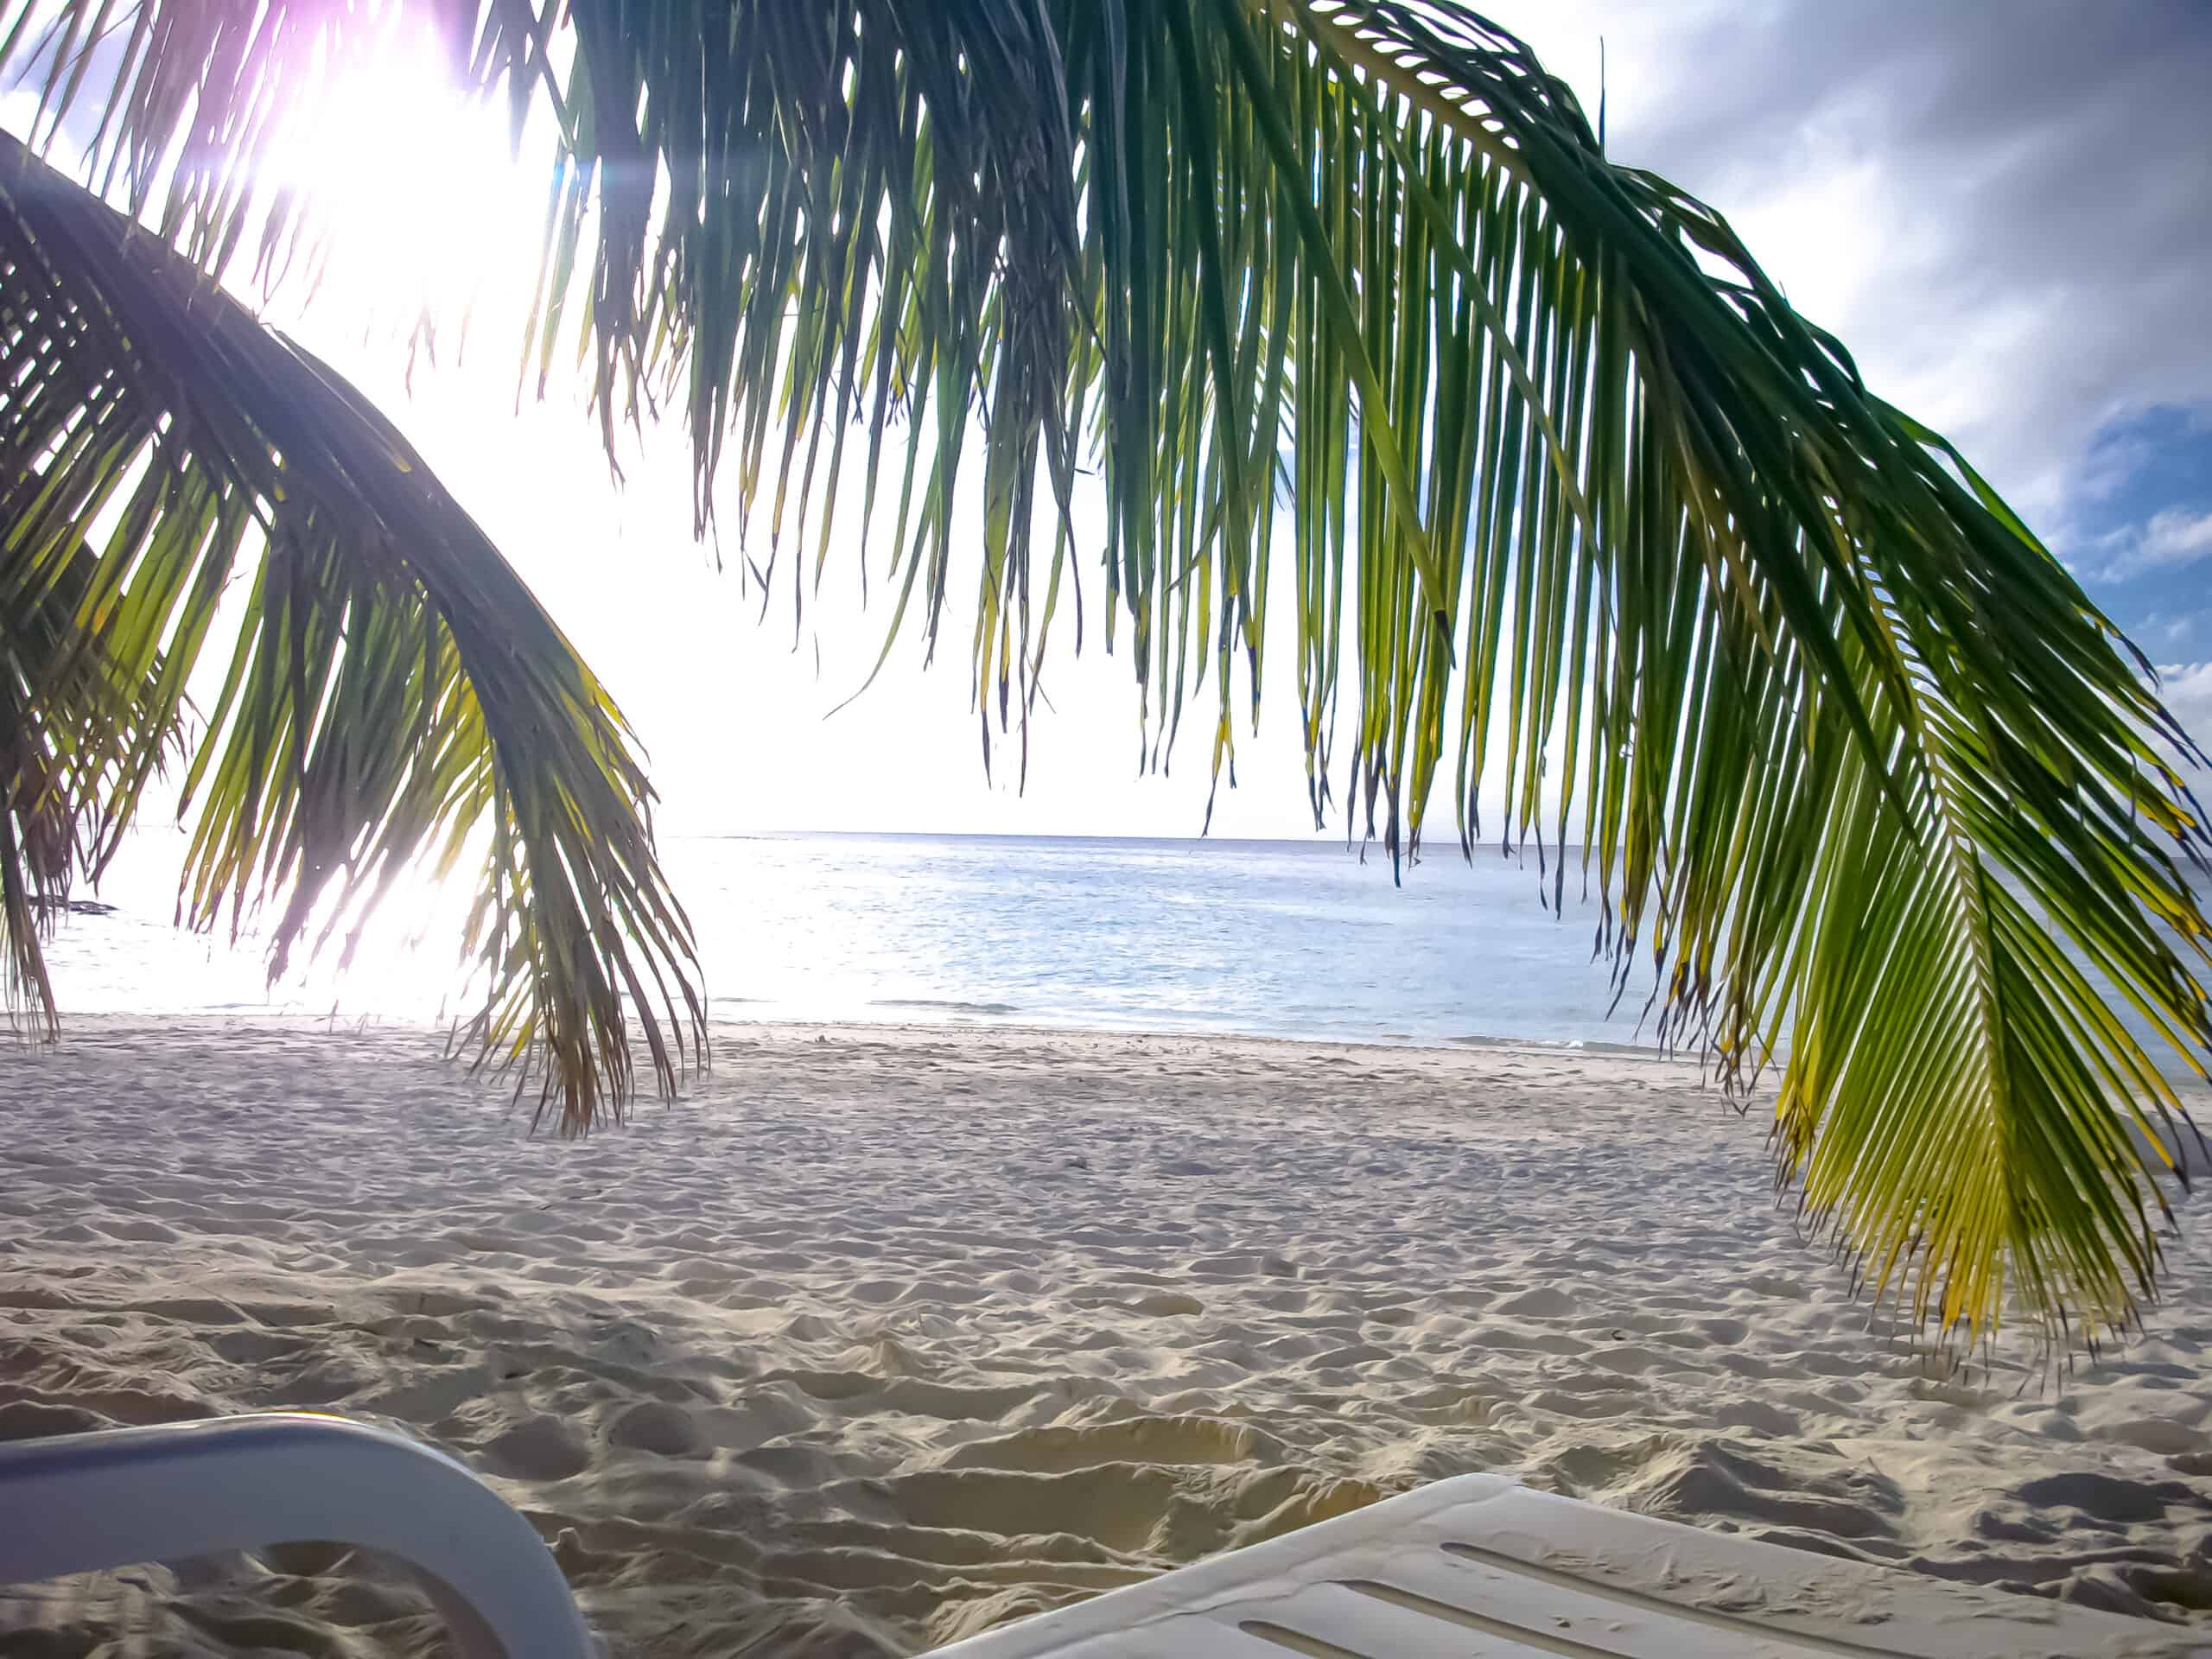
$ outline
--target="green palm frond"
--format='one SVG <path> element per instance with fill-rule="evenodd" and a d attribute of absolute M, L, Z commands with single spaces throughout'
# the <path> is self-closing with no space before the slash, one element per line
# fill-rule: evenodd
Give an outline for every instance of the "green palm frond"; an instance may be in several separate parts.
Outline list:
<path fill-rule="evenodd" d="M 99 734 L 124 728 L 133 703 L 151 692 L 150 683 L 130 688 L 112 674 L 105 654 L 81 644 L 74 620 L 95 580 L 98 556 L 83 543 L 56 551 L 35 588 L 10 579 L 28 573 L 12 563 L 0 574 L 0 999 L 11 1015 L 26 1006 L 50 1036 L 55 1032 L 54 999 L 41 944 L 79 873 L 89 867 L 97 827 L 99 780 L 116 755 L 95 751 Z"/>
<path fill-rule="evenodd" d="M 1504 798 L 1500 842 L 1537 849 L 1549 903 L 1563 906 L 1571 861 L 1624 988 L 1649 963 L 1660 1030 L 1745 1090 L 1786 1050 L 1775 1116 L 1779 1177 L 1870 1274 L 1946 1336 L 1990 1332 L 2017 1305 L 2056 1339 L 2117 1330 L 2154 1287 L 2162 1208 L 2156 1143 L 2177 1135 L 2181 1098 L 2116 1011 L 2129 1008 L 2198 1071 L 2208 1046 L 2206 921 L 2184 874 L 2209 847 L 2178 766 L 2197 760 L 2130 649 L 2044 546 L 1943 442 L 1868 391 L 1843 346 L 1796 315 L 1715 212 L 1605 153 L 1574 96 L 1508 33 L 1444 0 L 870 0 L 696 9 L 652 0 L 424 2 L 464 75 L 553 111 L 562 153 L 530 352 L 542 375 L 582 340 L 606 421 L 679 399 L 690 423 L 701 524 L 730 478 L 741 529 L 782 546 L 795 601 L 828 556 L 847 468 L 860 468 L 861 537 L 887 547 L 892 626 L 937 640 L 955 581 L 975 580 L 972 669 L 987 723 L 1023 736 L 1051 630 L 1102 551 L 1106 644 L 1125 648 L 1144 702 L 1147 759 L 1163 759 L 1184 709 L 1211 700 L 1217 777 L 1269 669 L 1268 591 L 1291 584 L 1292 656 L 1316 820 L 1337 794 L 1398 857 L 1417 851 L 1440 787 L 1471 855 L 1486 790 Z M 364 11 L 296 0 L 71 0 L 41 74 L 58 110 L 98 29 L 135 41 L 74 86 L 143 213 L 206 263 L 247 245 L 254 149 L 315 72 L 271 41 L 365 26 Z M 1094 489 L 1104 523 L 1077 544 Z"/>
<path fill-rule="evenodd" d="M 651 793 L 618 709 L 517 576 L 396 430 L 329 369 L 267 331 L 185 260 L 3 136 L 0 139 L 0 743 L 6 746 L 0 875 L 14 987 L 51 1017 L 34 912 L 38 894 L 102 866 L 186 725 L 188 690 L 228 588 L 245 580 L 240 639 L 184 770 L 185 807 L 194 817 L 181 912 L 201 927 L 283 894 L 270 933 L 273 978 L 302 936 L 351 932 L 398 871 L 414 860 L 482 860 L 463 950 L 481 969 L 485 1001 L 467 1033 L 485 1057 L 535 1065 L 566 1129 L 620 1108 L 632 1086 L 629 1033 L 636 1021 L 664 1088 L 701 1025 L 688 927 L 657 869 L 647 817 Z"/>

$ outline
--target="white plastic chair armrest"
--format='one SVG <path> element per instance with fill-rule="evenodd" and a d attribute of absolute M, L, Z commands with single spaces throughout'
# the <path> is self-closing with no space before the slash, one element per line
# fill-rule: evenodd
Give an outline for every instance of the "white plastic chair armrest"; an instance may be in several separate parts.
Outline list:
<path fill-rule="evenodd" d="M 321 1541 L 368 1548 L 397 1557 L 416 1573 L 450 1627 L 461 1659 L 588 1659 L 594 1649 L 559 1568 L 531 1525 L 454 1459 L 393 1433 L 339 1418 L 302 1414 L 257 1414 L 212 1421 L 70 1435 L 0 1445 L 0 1583 L 32 1581 L 70 1573 L 296 1541 Z"/>

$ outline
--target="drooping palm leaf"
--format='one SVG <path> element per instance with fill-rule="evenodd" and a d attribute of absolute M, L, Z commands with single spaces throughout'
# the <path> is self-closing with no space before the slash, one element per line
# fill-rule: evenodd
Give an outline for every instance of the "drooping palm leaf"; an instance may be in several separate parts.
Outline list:
<path fill-rule="evenodd" d="M 93 582 L 99 559 L 82 543 L 53 559 L 35 592 L 0 581 L 0 999 L 11 1015 L 26 1006 L 50 1037 L 56 1030 L 52 986 L 45 967 L 42 942 L 56 915 L 67 906 L 74 878 L 89 865 L 100 776 L 117 756 L 96 752 L 99 733 L 124 729 L 133 702 L 151 692 L 150 684 L 130 688 L 115 677 L 105 652 L 82 645 L 75 618 Z"/>
<path fill-rule="evenodd" d="M 646 814 L 652 796 L 617 709 L 529 592 L 397 432 L 329 369 L 272 335 L 183 258 L 0 135 L 0 742 L 6 745 L 0 876 L 15 982 L 51 1013 L 30 908 L 21 899 L 103 864 L 186 720 L 186 693 L 228 586 L 247 579 L 240 639 L 185 772 L 185 802 L 194 816 L 181 911 L 197 926 L 277 894 L 271 977 L 319 916 L 322 938 L 352 927 L 410 860 L 483 860 L 463 951 L 480 964 L 485 1000 L 469 1030 L 486 1057 L 542 1064 L 543 1096 L 570 1130 L 621 1104 L 632 1087 L 631 1019 L 641 1027 L 664 1087 L 701 1022 L 688 928 L 657 869 Z"/>
<path fill-rule="evenodd" d="M 702 519 L 718 474 L 734 474 L 741 522 L 823 561 L 853 434 L 863 439 L 863 525 L 888 524 L 893 620 L 938 637 L 958 552 L 980 545 L 973 668 L 985 709 L 1023 729 L 1063 593 L 1080 598 L 1078 465 L 1088 450 L 1103 473 L 1107 640 L 1122 616 L 1157 760 L 1192 690 L 1211 687 L 1217 773 L 1232 756 L 1236 703 L 1262 691 L 1270 579 L 1292 582 L 1294 666 L 1317 817 L 1338 785 L 1396 855 L 1417 849 L 1440 772 L 1471 854 L 1485 785 L 1504 794 L 1503 843 L 1535 842 L 1558 906 L 1571 842 L 1624 985 L 1649 960 L 1666 1037 L 1705 1049 L 1743 1087 L 1786 1045 L 1776 1120 L 1780 1176 L 1872 1273 L 1946 1333 L 1993 1330 L 2012 1293 L 2054 1337 L 2117 1328 L 2154 1284 L 2159 1190 L 2131 1128 L 2172 1130 L 2181 1100 L 2113 1010 L 2131 1005 L 2201 1071 L 2207 927 L 2182 868 L 2208 845 L 2176 761 L 2196 758 L 2124 643 L 2033 536 L 1942 442 L 1866 389 L 1844 349 L 1794 313 L 1717 214 L 1654 176 L 1612 162 L 1569 91 L 1502 29 L 1442 0 L 870 0 L 696 9 L 656 0 L 425 0 L 464 73 L 555 109 L 563 150 L 534 351 L 543 371 L 575 328 L 593 345 L 604 419 L 679 389 L 691 421 Z M 370 10 L 283 0 L 67 1 L 66 41 L 129 32 L 115 72 L 86 82 L 143 209 L 207 261 L 243 244 L 255 149 L 317 72 L 283 41 L 372 27 Z M 84 54 L 63 48 L 41 60 L 57 108 Z"/>

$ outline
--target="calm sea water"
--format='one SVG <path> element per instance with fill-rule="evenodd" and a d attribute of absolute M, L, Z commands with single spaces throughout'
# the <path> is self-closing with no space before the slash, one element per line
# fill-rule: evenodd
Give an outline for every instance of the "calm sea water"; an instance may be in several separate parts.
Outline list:
<path fill-rule="evenodd" d="M 1395 886 L 1387 858 L 1329 842 L 816 835 L 672 840 L 664 847 L 673 879 L 697 929 L 714 1013 L 728 1019 L 1007 1023 L 1164 1031 L 1216 1031 L 1431 1043 L 1493 1038 L 1577 1044 L 1634 1042 L 1648 973 L 1609 1018 L 1605 968 L 1590 959 L 1598 909 L 1580 903 L 1573 870 L 1563 921 L 1540 906 L 1537 867 L 1482 854 L 1471 867 L 1450 847 L 1433 853 Z M 174 881 L 156 859 L 138 858 L 105 887 L 116 914 L 69 918 L 49 953 L 64 1009 L 84 1012 L 276 1012 L 417 1018 L 435 1014 L 454 983 L 450 944 L 434 924 L 417 950 L 372 939 L 350 972 L 334 980 L 326 963 L 266 990 L 258 949 L 179 935 L 170 925 Z"/>
<path fill-rule="evenodd" d="M 1656 1047 L 1643 1007 L 1652 982 L 1647 958 L 1612 1010 L 1605 963 L 1591 959 L 1599 909 L 1580 899 L 1579 864 L 1570 863 L 1563 918 L 1541 906 L 1537 866 L 1479 852 L 1471 866 L 1447 845 L 1393 884 L 1388 857 L 1332 842 L 817 835 L 671 839 L 663 845 L 669 872 L 696 927 L 712 1011 L 718 1019 L 1038 1025 L 1143 1031 L 1221 1032 L 1430 1044 L 1490 1040 Z M 237 945 L 174 929 L 175 864 L 130 854 L 100 893 L 115 913 L 68 918 L 48 954 L 65 1013 L 249 1013 L 437 1019 L 461 1007 L 454 893 L 397 895 L 347 972 L 335 972 L 334 951 L 271 988 L 251 925 Z M 2120 1015 L 2178 1081 L 2179 1065 L 2131 1007 Z"/>

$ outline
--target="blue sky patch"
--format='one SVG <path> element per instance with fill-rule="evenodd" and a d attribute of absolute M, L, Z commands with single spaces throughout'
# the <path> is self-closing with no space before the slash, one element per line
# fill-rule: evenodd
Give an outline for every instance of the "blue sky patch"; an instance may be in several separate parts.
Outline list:
<path fill-rule="evenodd" d="M 2082 466 L 2069 521 L 2055 545 L 2091 595 L 2149 656 L 2160 662 L 2196 661 L 2212 656 L 2212 410 L 2160 406 L 2110 423 L 2098 433 Z"/>

